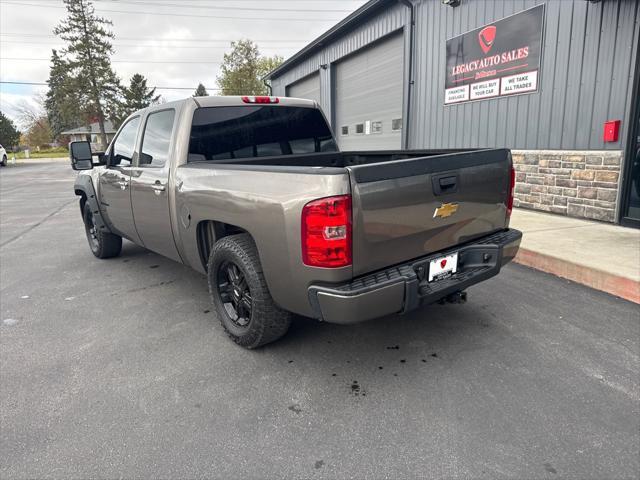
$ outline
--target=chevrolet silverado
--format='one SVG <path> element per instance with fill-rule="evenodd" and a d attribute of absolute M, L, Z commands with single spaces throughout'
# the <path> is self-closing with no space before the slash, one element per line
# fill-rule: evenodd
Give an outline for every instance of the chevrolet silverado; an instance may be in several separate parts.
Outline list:
<path fill-rule="evenodd" d="M 151 106 L 128 117 L 103 155 L 96 160 L 88 142 L 72 142 L 70 148 L 71 165 L 79 172 L 75 184 L 89 245 L 96 258 L 107 258 L 119 255 L 123 238 L 206 274 L 215 314 L 230 337 L 244 347 L 255 348 L 284 336 L 294 313 L 328 322 L 347 324 L 410 311 L 428 303 L 466 301 L 466 288 L 499 273 L 501 267 L 516 256 L 522 233 L 509 227 L 515 178 L 509 149 L 340 152 L 325 116 L 313 100 L 271 97 L 221 97 L 209 96 Z"/>

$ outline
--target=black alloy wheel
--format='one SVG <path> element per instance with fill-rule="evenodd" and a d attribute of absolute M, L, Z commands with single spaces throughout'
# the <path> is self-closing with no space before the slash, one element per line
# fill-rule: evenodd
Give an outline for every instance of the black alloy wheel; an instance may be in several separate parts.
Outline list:
<path fill-rule="evenodd" d="M 91 249 L 94 253 L 99 250 L 100 246 L 98 235 L 98 230 L 95 221 L 94 216 L 90 209 L 86 209 L 85 214 L 85 228 L 88 241 Z"/>
<path fill-rule="evenodd" d="M 86 236 L 92 253 L 98 258 L 104 259 L 114 257 L 120 254 L 122 247 L 122 238 L 108 231 L 101 230 L 98 225 L 95 214 L 88 203 L 81 203 L 83 211 L 83 218 Z"/>
<path fill-rule="evenodd" d="M 218 269 L 217 280 L 218 291 L 220 299 L 229 318 L 236 326 L 244 329 L 248 327 L 251 321 L 253 301 L 249 287 L 243 272 L 235 263 L 226 261 L 222 263 Z"/>
<path fill-rule="evenodd" d="M 213 246 L 207 265 L 207 273 L 209 290 L 216 314 L 224 330 L 235 343 L 249 349 L 253 349 L 274 341 L 283 336 L 291 324 L 292 314 L 276 305 L 270 294 L 254 240 L 248 233 L 241 233 L 220 238 Z"/>

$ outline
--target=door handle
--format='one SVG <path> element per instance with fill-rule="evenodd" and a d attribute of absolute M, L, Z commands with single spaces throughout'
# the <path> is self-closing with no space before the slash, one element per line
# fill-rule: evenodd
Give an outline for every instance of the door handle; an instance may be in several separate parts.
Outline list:
<path fill-rule="evenodd" d="M 158 195 L 160 195 L 166 188 L 165 184 L 163 184 L 158 181 L 157 181 L 152 185 L 152 189 L 153 189 L 155 194 Z"/>
<path fill-rule="evenodd" d="M 457 177 L 453 176 L 452 177 L 442 178 L 439 180 L 439 184 L 442 190 L 443 190 L 456 187 L 456 178 Z"/>
<path fill-rule="evenodd" d="M 121 190 L 126 190 L 127 186 L 128 186 L 129 182 L 125 180 L 121 181 L 119 181 L 117 182 L 120 187 Z"/>
<path fill-rule="evenodd" d="M 433 194 L 437 196 L 440 195 L 457 193 L 459 184 L 458 174 L 454 174 L 448 173 L 449 174 L 444 174 L 432 176 L 432 188 Z"/>

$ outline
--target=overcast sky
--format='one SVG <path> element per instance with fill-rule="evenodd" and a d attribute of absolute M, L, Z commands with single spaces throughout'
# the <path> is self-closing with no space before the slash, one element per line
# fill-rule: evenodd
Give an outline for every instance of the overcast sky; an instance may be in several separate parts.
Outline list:
<path fill-rule="evenodd" d="M 168 101 L 191 95 L 199 82 L 203 82 L 211 94 L 215 93 L 216 78 L 224 52 L 228 51 L 230 41 L 246 37 L 256 41 L 264 55 L 280 54 L 286 59 L 367 1 L 364 0 L 92 0 L 97 14 L 113 21 L 114 45 L 113 67 L 125 84 L 135 72 L 143 74 L 151 86 L 166 87 L 185 87 L 189 90 L 157 90 Z M 66 15 L 62 0 L 0 0 L 0 81 L 5 82 L 24 82 L 39 83 L 47 81 L 51 48 L 60 48 L 64 45 L 52 34 L 52 30 Z M 32 101 L 33 95 L 46 90 L 46 86 L 17 85 L 0 83 L 0 110 L 16 121 L 15 104 Z"/>

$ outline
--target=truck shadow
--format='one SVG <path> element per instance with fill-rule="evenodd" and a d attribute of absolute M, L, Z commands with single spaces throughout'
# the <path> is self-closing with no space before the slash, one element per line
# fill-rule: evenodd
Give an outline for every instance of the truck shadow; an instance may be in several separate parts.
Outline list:
<path fill-rule="evenodd" d="M 499 313 L 492 313 L 499 307 L 488 304 L 482 300 L 483 295 L 479 293 L 475 296 L 472 288 L 469 303 L 462 305 L 428 305 L 406 315 L 393 315 L 370 321 L 351 325 L 340 325 L 324 323 L 312 318 L 296 317 L 288 333 L 280 340 L 253 351 L 237 352 L 240 356 L 249 355 L 268 357 L 270 362 L 311 366 L 317 371 L 311 375 L 329 376 L 341 367 L 364 365 L 373 369 L 408 369 L 410 365 L 430 364 L 450 361 L 464 351 L 488 347 L 502 340 L 505 335 L 496 335 L 497 331 L 507 334 L 498 320 Z M 228 342 L 209 303 L 208 291 L 205 277 L 189 268 L 160 256 L 130 242 L 126 242 L 119 260 L 128 264 L 132 274 L 136 271 L 150 269 L 154 272 L 154 280 L 149 283 L 148 288 L 167 285 L 163 280 L 170 279 L 171 289 L 184 289 L 184 297 L 196 294 L 198 306 L 206 305 L 206 316 L 202 319 L 202 310 L 193 309 L 192 316 L 200 315 L 201 320 L 193 319 L 195 328 L 214 328 L 221 341 Z"/>

